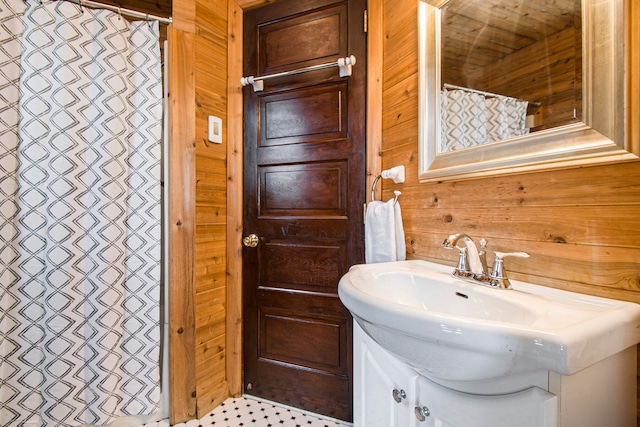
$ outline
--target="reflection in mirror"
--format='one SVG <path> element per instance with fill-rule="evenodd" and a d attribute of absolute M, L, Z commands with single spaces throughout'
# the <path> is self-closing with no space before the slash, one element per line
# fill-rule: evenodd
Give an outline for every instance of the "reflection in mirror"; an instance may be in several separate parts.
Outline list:
<path fill-rule="evenodd" d="M 582 67 L 581 13 L 580 2 L 575 0 L 528 0 L 524 2 L 510 2 L 502 0 L 450 0 L 441 9 L 442 40 L 441 45 L 441 138 L 439 152 L 452 151 L 581 121 L 582 113 L 581 105 L 582 99 L 581 83 Z"/>
<path fill-rule="evenodd" d="M 626 131 L 627 115 L 625 85 L 625 30 L 629 25 L 625 11 L 625 0 L 574 0 L 582 6 L 561 5 L 564 0 L 546 1 L 544 9 L 549 15 L 536 15 L 532 0 L 517 2 L 505 0 L 419 0 L 419 178 L 423 183 L 538 170 L 573 167 L 637 159 L 639 155 Z M 444 128 L 441 112 L 444 83 L 492 93 L 526 101 L 525 131 L 506 140 L 491 141 L 450 150 L 441 148 Z M 514 57 L 515 68 L 508 68 L 497 58 L 485 59 L 494 51 L 510 50 L 507 45 L 513 44 L 525 50 L 525 38 L 536 39 L 531 32 L 538 24 L 541 20 L 543 39 L 532 44 L 545 45 L 545 53 L 530 53 Z M 455 33 L 461 33 L 463 37 L 445 36 L 456 42 L 442 40 L 447 24 L 458 19 L 466 20 Z M 446 65 L 457 56 L 466 58 L 455 70 Z M 522 27 L 515 36 L 505 26 L 508 21 Z M 479 68 L 490 68 L 489 78 L 480 78 Z M 551 69 L 565 70 L 563 80 Z M 491 42 L 480 41 L 485 33 L 491 34 Z M 518 11 L 524 11 L 520 18 L 508 17 Z M 478 61 L 490 62 L 489 67 L 479 67 Z M 562 35 L 565 41 L 556 45 L 554 40 Z M 524 74 L 531 74 L 525 79 L 534 84 L 524 84 Z M 562 50 L 575 54 L 559 56 Z M 453 47 L 448 51 L 450 43 L 464 43 Z M 528 72 L 536 65 L 540 66 L 536 72 Z M 468 113 L 471 109 L 466 106 L 460 110 Z M 471 4 L 474 11 L 465 10 Z M 476 58 L 470 62 L 467 57 Z"/>

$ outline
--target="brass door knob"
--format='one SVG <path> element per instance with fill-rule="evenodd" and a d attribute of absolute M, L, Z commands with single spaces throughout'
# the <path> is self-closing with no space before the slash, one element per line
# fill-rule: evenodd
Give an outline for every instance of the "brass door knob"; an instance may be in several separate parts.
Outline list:
<path fill-rule="evenodd" d="M 259 242 L 259 238 L 258 236 L 254 234 L 247 235 L 249 236 L 244 237 L 242 241 L 244 246 L 246 247 L 253 248 L 257 247 L 257 246 Z"/>

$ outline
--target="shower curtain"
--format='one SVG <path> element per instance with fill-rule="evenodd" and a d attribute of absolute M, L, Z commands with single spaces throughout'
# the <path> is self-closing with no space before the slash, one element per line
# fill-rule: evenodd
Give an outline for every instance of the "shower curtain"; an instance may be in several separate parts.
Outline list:
<path fill-rule="evenodd" d="M 474 93 L 466 92 L 462 90 L 443 90 L 441 98 L 441 143 L 440 152 L 445 152 L 458 150 L 485 143 L 487 139 L 487 116 L 485 100 L 484 96 Z"/>
<path fill-rule="evenodd" d="M 441 128 L 439 154 L 502 140 L 528 133 L 529 129 L 525 125 L 528 102 L 509 97 L 503 96 L 486 97 L 478 93 L 457 89 L 450 90 L 444 89 L 441 93 L 441 115 L 440 122 Z"/>
<path fill-rule="evenodd" d="M 162 90 L 157 23 L 130 23 L 114 12 L 86 9 L 64 1 L 40 3 L 34 0 L 0 0 L 0 235 L 0 425 L 53 426 L 105 425 L 138 416 L 138 422 L 155 417 L 160 403 L 160 214 L 160 140 L 162 133 Z"/>

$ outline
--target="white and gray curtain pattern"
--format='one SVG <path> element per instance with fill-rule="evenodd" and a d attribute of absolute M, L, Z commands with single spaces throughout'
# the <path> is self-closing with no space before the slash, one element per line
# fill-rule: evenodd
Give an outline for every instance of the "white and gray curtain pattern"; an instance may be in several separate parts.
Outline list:
<path fill-rule="evenodd" d="M 160 190 L 162 107 L 161 67 L 157 23 L 130 23 L 116 13 L 86 9 L 65 1 L 39 3 L 35 0 L 0 0 L 0 425 L 57 426 L 104 425 L 122 417 L 154 414 L 160 403 L 160 287 L 161 221 Z"/>
<path fill-rule="evenodd" d="M 504 96 L 486 97 L 480 94 L 459 89 L 443 89 L 441 93 L 441 111 L 440 124 L 441 128 L 439 153 L 454 151 L 510 138 L 528 133 L 530 129 L 526 127 L 526 115 L 528 102 Z"/>

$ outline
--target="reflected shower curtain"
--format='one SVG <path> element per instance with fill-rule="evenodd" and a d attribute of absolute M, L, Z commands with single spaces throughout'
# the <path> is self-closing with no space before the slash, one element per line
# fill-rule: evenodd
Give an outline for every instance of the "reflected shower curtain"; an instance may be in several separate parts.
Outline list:
<path fill-rule="evenodd" d="M 441 143 L 440 152 L 445 152 L 458 150 L 485 143 L 487 140 L 487 122 L 485 98 L 481 95 L 461 90 L 445 90 L 442 91 L 441 102 Z"/>
<path fill-rule="evenodd" d="M 526 126 L 526 117 L 528 102 L 508 97 L 495 97 L 486 99 L 488 124 L 488 141 L 497 141 L 529 133 L 529 130 Z"/>
<path fill-rule="evenodd" d="M 160 153 L 162 94 L 157 23 L 130 23 L 110 11 L 85 9 L 67 2 L 0 0 L 0 239 L 0 425 L 53 426 L 103 425 L 125 416 L 155 414 L 160 403 Z"/>
<path fill-rule="evenodd" d="M 454 151 L 529 133 L 529 130 L 526 126 L 526 117 L 528 102 L 504 96 L 486 97 L 480 94 L 459 89 L 450 90 L 444 89 L 441 94 L 441 116 L 440 121 L 441 129 L 439 153 Z"/>

